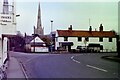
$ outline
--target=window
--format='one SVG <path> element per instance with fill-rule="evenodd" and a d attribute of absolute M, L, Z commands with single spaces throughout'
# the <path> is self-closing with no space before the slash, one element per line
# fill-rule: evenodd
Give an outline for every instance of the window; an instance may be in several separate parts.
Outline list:
<path fill-rule="evenodd" d="M 86 39 L 84 40 L 89 41 L 89 38 L 87 37 L 84 38 Z"/>
<path fill-rule="evenodd" d="M 82 41 L 82 37 L 78 37 L 78 41 Z"/>
<path fill-rule="evenodd" d="M 64 37 L 64 41 L 68 41 L 68 37 Z"/>
<path fill-rule="evenodd" d="M 109 38 L 109 42 L 112 42 L 112 38 Z"/>
<path fill-rule="evenodd" d="M 99 42 L 103 42 L 103 37 L 100 37 L 99 40 Z"/>

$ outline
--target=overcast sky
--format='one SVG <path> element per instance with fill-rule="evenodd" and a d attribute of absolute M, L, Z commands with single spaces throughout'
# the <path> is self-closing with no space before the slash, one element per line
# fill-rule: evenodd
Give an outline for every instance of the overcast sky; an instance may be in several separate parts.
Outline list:
<path fill-rule="evenodd" d="M 99 25 L 102 23 L 104 27 L 104 30 L 113 30 L 118 31 L 118 0 L 102 0 L 104 1 L 98 0 L 84 0 L 84 3 L 83 0 L 74 0 L 74 3 L 73 0 L 66 0 L 66 2 L 64 2 L 61 0 L 56 0 L 58 1 L 53 0 L 49 0 L 49 2 L 46 0 L 40 0 L 41 2 L 42 21 L 42 26 L 44 27 L 45 33 L 45 34 L 49 34 L 51 29 L 50 20 L 53 20 L 53 30 L 62 29 L 67 29 L 71 24 L 73 25 L 73 29 L 78 30 L 88 30 L 89 28 L 89 20 L 90 18 L 90 23 L 94 31 L 96 27 L 97 31 L 99 29 Z M 26 32 L 28 34 L 32 34 L 33 32 L 33 26 L 36 26 L 37 21 L 38 5 L 38 0 L 17 0 L 16 6 L 17 14 L 20 14 L 20 17 L 17 18 L 17 30 L 22 32 L 22 33 Z"/>

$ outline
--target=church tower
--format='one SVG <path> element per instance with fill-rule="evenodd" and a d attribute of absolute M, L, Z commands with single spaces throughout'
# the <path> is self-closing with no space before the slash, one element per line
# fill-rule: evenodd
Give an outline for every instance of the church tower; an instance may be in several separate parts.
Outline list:
<path fill-rule="evenodd" d="M 42 26 L 41 17 L 41 13 L 40 4 L 39 2 L 38 10 L 37 23 L 37 28 L 35 28 L 35 34 L 42 35 L 44 35 L 44 32 Z"/>
<path fill-rule="evenodd" d="M 13 0 L 9 2 L 9 0 L 3 0 L 2 5 L 0 5 L 1 8 L 2 6 L 2 11 L 0 13 L 0 35 L 3 34 L 16 34 L 16 8 L 14 0 Z"/>

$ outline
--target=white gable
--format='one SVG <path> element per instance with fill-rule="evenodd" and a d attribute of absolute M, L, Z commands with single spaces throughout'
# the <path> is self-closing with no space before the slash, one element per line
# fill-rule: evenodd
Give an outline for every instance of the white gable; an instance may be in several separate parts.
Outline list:
<path fill-rule="evenodd" d="M 44 43 L 43 40 L 42 40 L 38 37 L 34 37 L 36 38 L 31 41 L 31 42 L 35 42 L 33 41 L 37 42 Z"/>

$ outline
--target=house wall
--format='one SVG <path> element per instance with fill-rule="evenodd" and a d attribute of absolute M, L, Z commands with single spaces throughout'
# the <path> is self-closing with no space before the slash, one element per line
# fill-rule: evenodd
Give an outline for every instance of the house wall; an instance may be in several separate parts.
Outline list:
<path fill-rule="evenodd" d="M 86 44 L 87 47 L 89 45 L 87 44 L 94 43 L 98 44 L 103 45 L 103 49 L 106 53 L 106 51 L 109 52 L 113 51 L 117 51 L 117 44 L 116 46 L 117 42 L 116 44 L 116 38 L 112 38 L 112 42 L 109 42 L 109 38 L 108 37 L 104 37 L 103 40 L 103 42 L 99 42 L 99 37 L 89 37 L 89 40 Z M 82 41 L 78 41 L 78 37 L 68 37 L 68 42 L 73 42 L 74 45 L 70 48 L 75 49 L 78 47 L 76 46 L 85 46 L 84 42 L 85 38 L 86 37 L 82 37 Z M 58 48 L 60 46 L 59 43 L 60 42 L 65 42 L 64 39 L 64 37 L 58 37 L 58 39 L 56 39 L 56 45 L 55 49 L 57 50 L 57 46 Z"/>
<path fill-rule="evenodd" d="M 0 68 L 2 65 L 2 41 L 0 37 Z"/>
<path fill-rule="evenodd" d="M 57 51 L 57 47 L 60 47 L 59 42 L 64 42 L 64 37 L 56 37 L 55 42 L 55 48 Z"/>
<path fill-rule="evenodd" d="M 3 63 L 7 58 L 7 53 L 8 43 L 7 45 L 8 40 L 7 37 L 4 37 L 3 42 Z"/>
<path fill-rule="evenodd" d="M 7 58 L 7 38 L 4 38 L 3 43 L 3 53 L 2 50 L 2 39 L 0 37 L 0 68 L 3 64 L 3 63 Z"/>
<path fill-rule="evenodd" d="M 48 47 L 35 47 L 35 52 L 49 52 Z M 31 52 L 34 52 L 34 47 L 31 47 Z"/>

